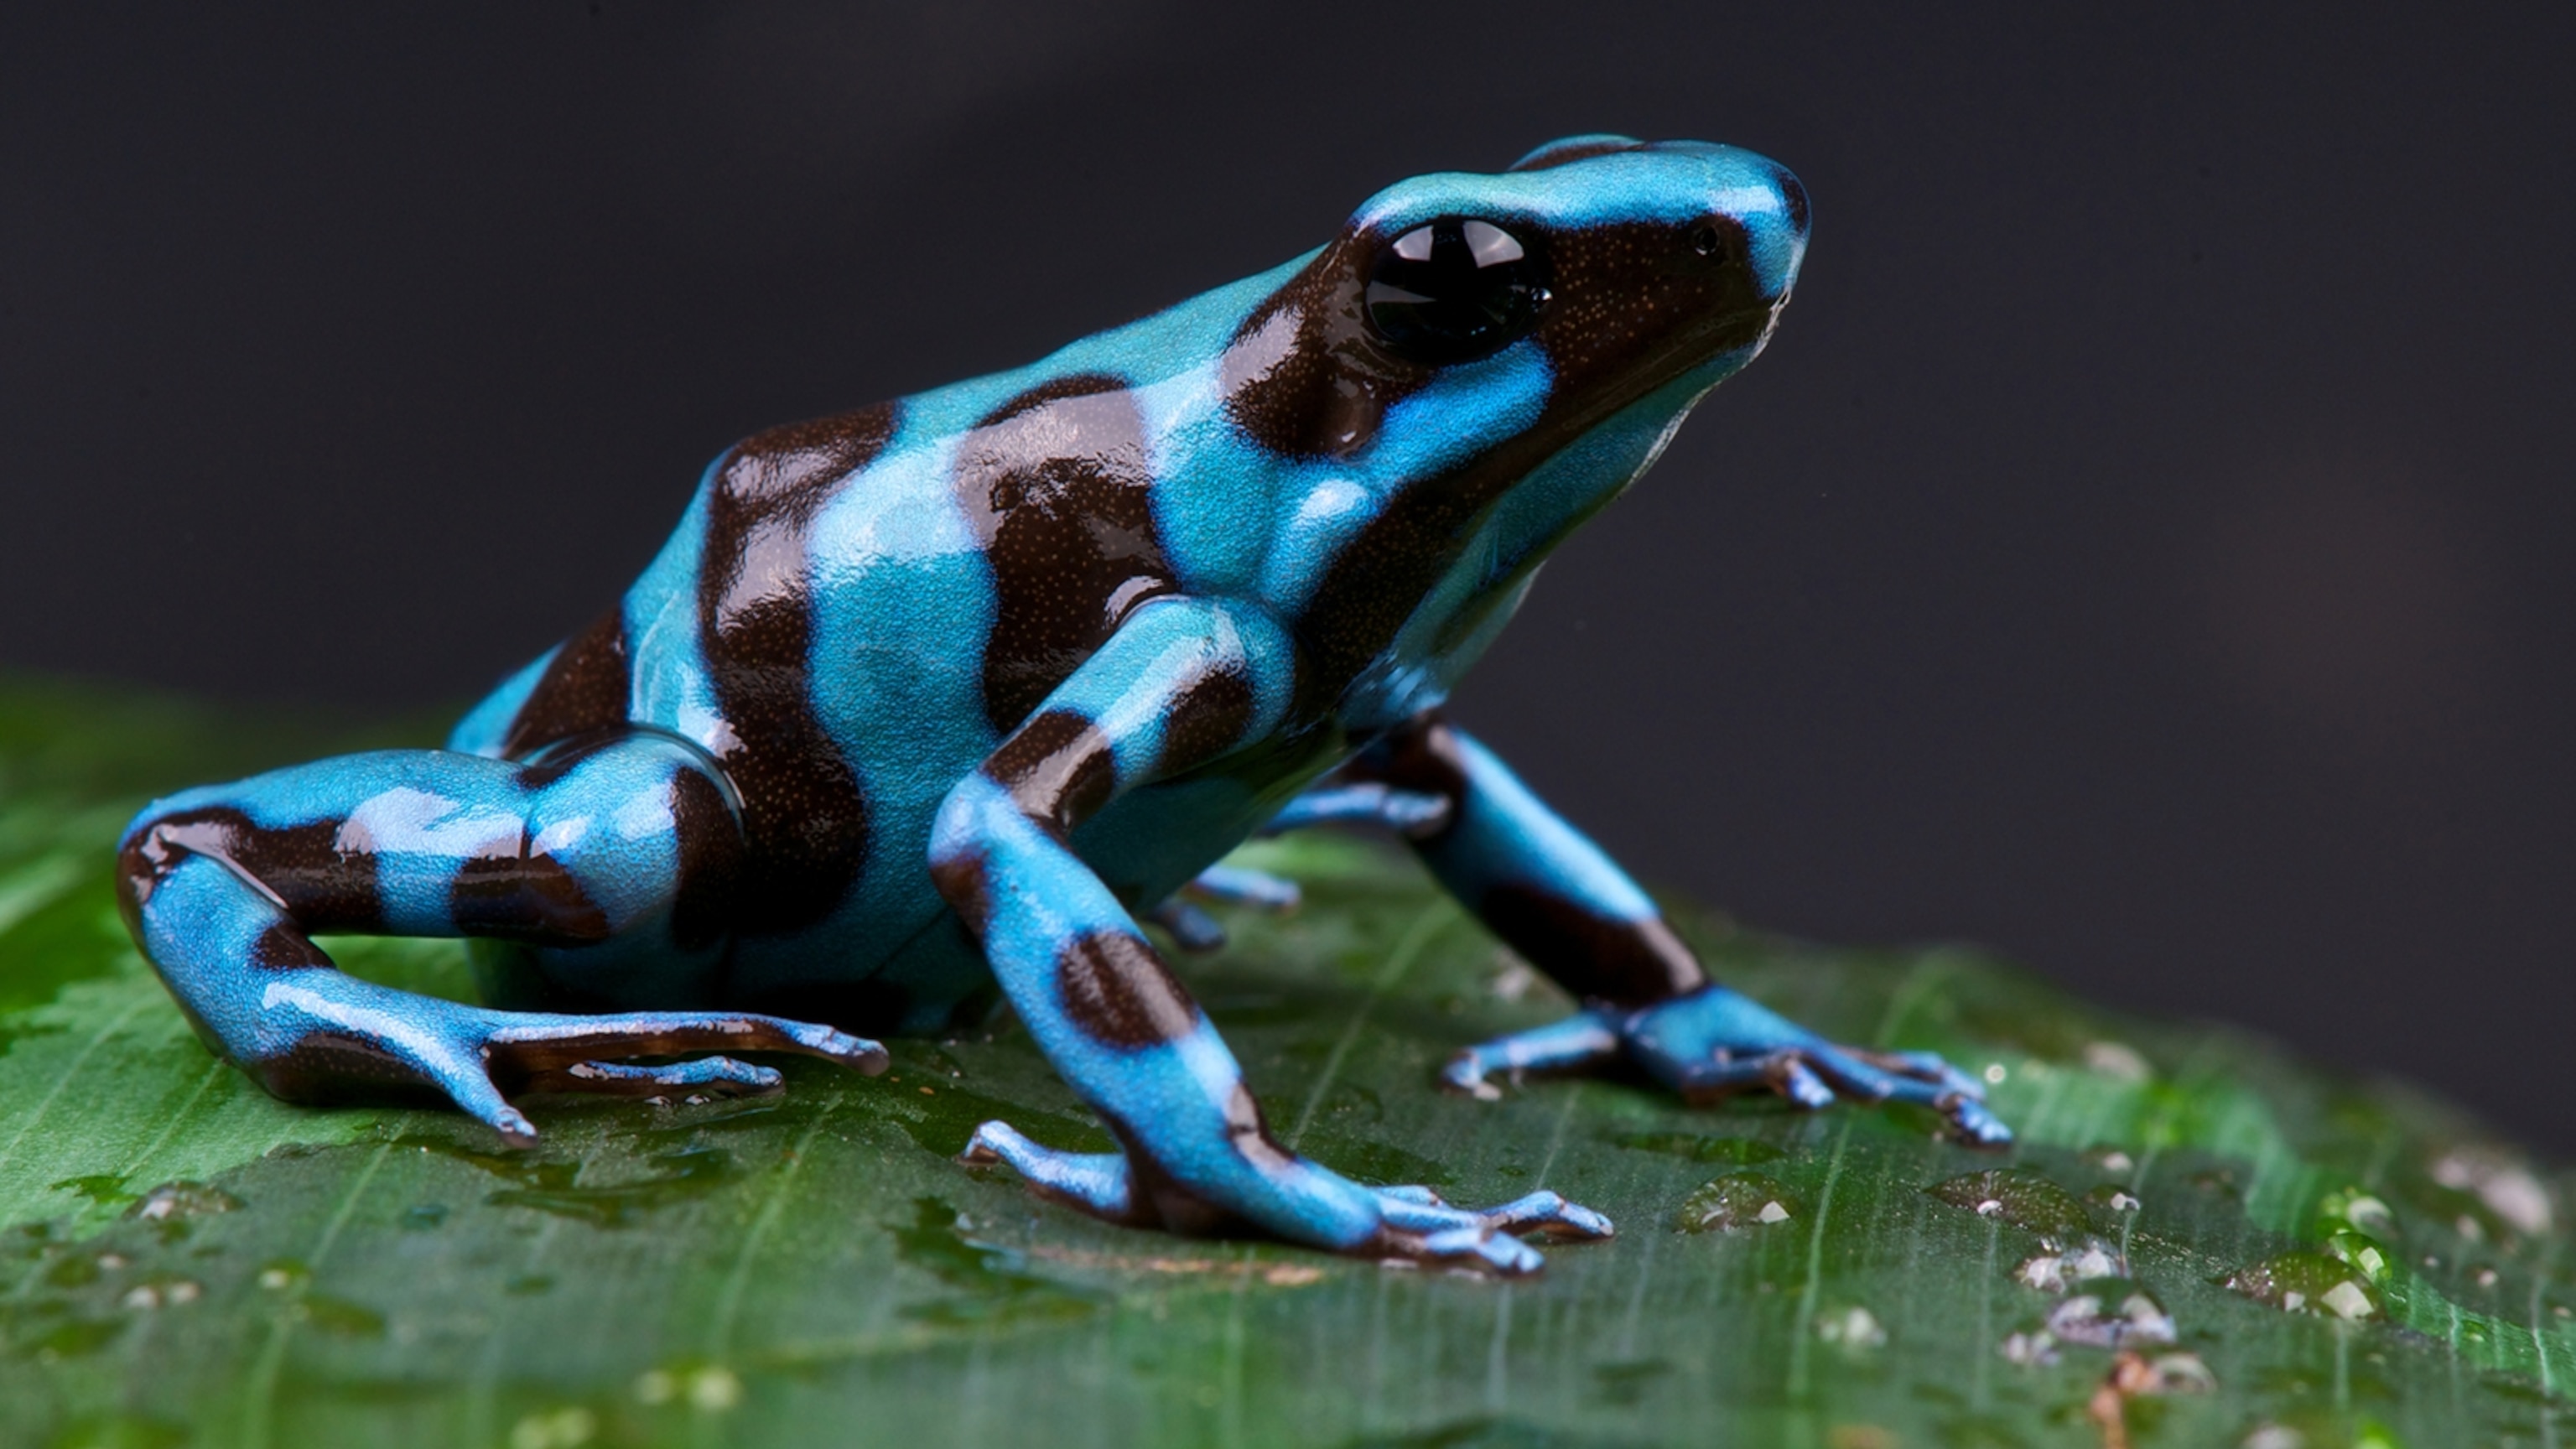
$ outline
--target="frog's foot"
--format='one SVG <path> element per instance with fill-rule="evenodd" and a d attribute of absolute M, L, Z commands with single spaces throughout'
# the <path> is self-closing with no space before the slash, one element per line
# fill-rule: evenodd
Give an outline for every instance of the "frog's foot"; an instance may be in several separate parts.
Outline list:
<path fill-rule="evenodd" d="M 1384 1221 L 1378 1244 L 1380 1258 L 1395 1263 L 1425 1262 L 1471 1266 L 1506 1275 L 1525 1275 L 1543 1267 L 1541 1256 L 1516 1235 L 1532 1234 L 1556 1241 L 1602 1241 L 1615 1236 L 1615 1227 L 1606 1216 L 1545 1189 L 1482 1212 L 1455 1208 L 1426 1186 L 1400 1186 L 1374 1189 Z"/>
<path fill-rule="evenodd" d="M 1651 1006 L 1625 1011 L 1595 1007 L 1553 1024 L 1468 1049 L 1453 1057 L 1442 1072 L 1443 1085 L 1484 1098 L 1500 1095 L 1491 1077 L 1578 1070 L 1622 1055 L 1696 1105 L 1747 1091 L 1774 1091 L 1803 1108 L 1820 1109 L 1840 1100 L 1911 1103 L 1943 1116 L 1955 1137 L 1970 1146 L 1998 1148 L 2011 1144 L 2013 1132 L 1984 1106 L 1982 1083 L 1929 1052 L 1885 1052 L 1834 1045 L 1725 986 L 1710 985 Z"/>
<path fill-rule="evenodd" d="M 1284 912 L 1294 910 L 1302 901 L 1302 890 L 1295 881 L 1253 869 L 1218 864 L 1209 866 L 1179 891 L 1152 909 L 1147 916 L 1168 931 L 1183 950 L 1200 955 L 1224 946 L 1227 936 L 1223 926 L 1187 896 Z"/>
<path fill-rule="evenodd" d="M 589 1092 L 642 1097 L 694 1091 L 716 1095 L 763 1094 L 782 1090 L 783 1080 L 775 1070 L 722 1056 L 651 1066 L 622 1063 L 619 1059 L 714 1051 L 777 1051 L 820 1057 L 872 1076 L 885 1072 L 890 1060 L 882 1045 L 826 1026 L 749 1013 L 650 1012 L 589 1016 L 475 1010 L 454 1012 L 458 1019 L 417 1046 L 419 1067 L 458 1104 L 517 1146 L 535 1141 L 535 1128 L 504 1098 L 504 1092 Z"/>
<path fill-rule="evenodd" d="M 1362 1188 L 1301 1159 L 1293 1159 L 1289 1176 L 1319 1179 L 1309 1185 L 1334 1202 L 1316 1204 L 1318 1222 L 1358 1214 L 1374 1218 L 1374 1225 L 1340 1240 L 1316 1241 L 1308 1232 L 1292 1230 L 1281 1235 L 1385 1263 L 1455 1268 L 1514 1277 L 1536 1273 L 1544 1258 L 1517 1235 L 1531 1234 L 1559 1241 L 1604 1240 L 1616 1231 L 1607 1216 L 1543 1190 L 1483 1212 L 1453 1207 L 1426 1186 Z M 1039 1145 L 1006 1124 L 995 1120 L 979 1126 L 960 1159 L 972 1165 L 1007 1164 L 1043 1196 L 1124 1226 L 1205 1228 L 1223 1217 L 1166 1179 L 1140 1194 L 1125 1153 L 1072 1153 Z"/>
<path fill-rule="evenodd" d="M 290 972 L 268 984 L 261 1006 L 260 1049 L 243 1053 L 243 1063 L 276 1095 L 291 1101 L 341 1101 L 380 1095 L 387 1089 L 430 1087 L 519 1147 L 535 1142 L 538 1131 L 508 1098 L 531 1092 L 591 1092 L 632 1097 L 694 1092 L 724 1095 L 778 1091 L 781 1080 L 773 1070 L 720 1056 L 670 1064 L 630 1065 L 623 1059 L 669 1057 L 702 1052 L 790 1052 L 831 1060 L 872 1076 L 887 1069 L 884 1047 L 825 1026 L 748 1013 L 646 1012 L 594 1016 L 498 1011 L 403 993 L 324 970 Z"/>

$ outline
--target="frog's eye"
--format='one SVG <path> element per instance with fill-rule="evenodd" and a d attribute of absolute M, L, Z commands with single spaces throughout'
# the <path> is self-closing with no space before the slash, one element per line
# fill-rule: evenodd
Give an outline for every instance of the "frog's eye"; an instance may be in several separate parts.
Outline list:
<path fill-rule="evenodd" d="M 1499 350 L 1526 332 L 1549 297 L 1544 257 L 1534 244 L 1489 221 L 1448 216 L 1414 228 L 1381 245 L 1371 260 L 1364 300 L 1370 328 L 1390 350 L 1411 360 L 1435 366 L 1471 360 Z"/>

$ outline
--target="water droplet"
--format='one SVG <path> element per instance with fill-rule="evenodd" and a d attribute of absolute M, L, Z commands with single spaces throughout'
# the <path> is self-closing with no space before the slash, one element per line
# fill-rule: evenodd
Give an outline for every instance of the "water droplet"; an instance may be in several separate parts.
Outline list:
<path fill-rule="evenodd" d="M 2328 1194 L 2319 1204 L 2315 1217 L 2315 1231 L 2321 1236 L 2347 1231 L 2392 1238 L 2398 1232 L 2394 1211 L 2381 1199 L 2357 1187 L 2348 1187 Z"/>
<path fill-rule="evenodd" d="M 2087 1160 L 2105 1172 L 2116 1174 L 2126 1174 L 2135 1171 L 2135 1160 L 2129 1153 L 2115 1147 L 2099 1146 L 2086 1153 Z"/>
<path fill-rule="evenodd" d="M 714 1411 L 730 1410 L 740 1404 L 743 1392 L 742 1382 L 734 1372 L 721 1366 L 710 1366 L 699 1371 L 690 1378 L 688 1394 L 690 1404 L 699 1410 Z"/>
<path fill-rule="evenodd" d="M 1883 1346 L 1887 1340 L 1886 1329 L 1866 1307 L 1854 1306 L 1840 1312 L 1820 1315 L 1814 1328 L 1821 1339 L 1852 1349 L 1869 1349 Z"/>
<path fill-rule="evenodd" d="M 2038 1234 L 2050 1247 L 2062 1247 L 2075 1242 L 2090 1232 L 2090 1222 L 2081 1204 L 2062 1187 L 2030 1169 L 2006 1168 L 1964 1174 L 1927 1187 L 1924 1191 L 1942 1201 Z"/>
<path fill-rule="evenodd" d="M 198 1216 L 233 1211 L 243 1206 L 240 1200 L 218 1189 L 194 1181 L 177 1181 L 154 1188 L 126 1212 L 129 1218 L 153 1222 L 164 1222 Z"/>
<path fill-rule="evenodd" d="M 2125 1083 L 2144 1083 L 2152 1078 L 2152 1068 L 2144 1056 L 2133 1047 L 2118 1042 L 2098 1040 L 2087 1044 L 2083 1053 L 2086 1066 L 2092 1071 Z"/>
<path fill-rule="evenodd" d="M 595 1414 L 586 1407 L 573 1406 L 524 1416 L 512 1428 L 509 1442 L 512 1449 L 575 1449 L 589 1442 L 597 1432 L 598 1422 Z"/>
<path fill-rule="evenodd" d="M 2025 1260 L 2015 1271 L 2016 1278 L 2027 1286 L 2053 1293 L 2062 1293 L 2085 1280 L 2125 1277 L 2126 1269 L 2117 1252 L 2100 1240 L 2088 1238 L 2076 1248 L 2063 1254 L 2044 1253 Z"/>
<path fill-rule="evenodd" d="M 1797 1215 L 1801 1206 L 1779 1181 L 1760 1174 L 1747 1172 L 1724 1175 L 1694 1190 L 1682 1203 L 1676 1222 L 1677 1230 L 1690 1233 L 1722 1232 L 1775 1224 Z"/>
<path fill-rule="evenodd" d="M 2495 1147 L 2465 1147 L 2452 1150 L 2431 1164 L 2429 1171 L 2435 1181 L 2446 1187 L 2474 1193 L 2498 1218 L 2526 1235 L 2539 1236 L 2549 1233 L 2554 1217 L 2549 1191 L 2524 1163 L 2504 1149 Z"/>
<path fill-rule="evenodd" d="M 2133 1354 L 2123 1354 L 2123 1361 L 2116 1369 L 2119 1391 L 2131 1395 L 2160 1395 L 2213 1392 L 2217 1386 L 2215 1376 L 2197 1355 L 2189 1352 L 2173 1352 L 2145 1360 Z"/>
<path fill-rule="evenodd" d="M 2373 1316 L 2379 1309 L 2368 1287 L 2357 1278 L 2354 1267 L 2326 1253 L 2295 1249 L 2235 1271 L 2222 1280 L 2224 1286 L 2266 1304 L 2289 1311 L 2329 1313 L 2351 1320 Z"/>
<path fill-rule="evenodd" d="M 2047 1333 L 2016 1332 L 2006 1337 L 1999 1351 L 2008 1361 L 2023 1367 L 2036 1367 L 2054 1364 L 2058 1359 L 2053 1338 Z"/>
<path fill-rule="evenodd" d="M 2051 1307 L 2045 1323 L 2050 1334 L 2061 1342 L 2116 1349 L 2171 1345 L 2177 1340 L 2174 1319 L 2151 1293 L 2130 1279 L 2100 1278 L 2080 1283 L 2074 1292 Z"/>

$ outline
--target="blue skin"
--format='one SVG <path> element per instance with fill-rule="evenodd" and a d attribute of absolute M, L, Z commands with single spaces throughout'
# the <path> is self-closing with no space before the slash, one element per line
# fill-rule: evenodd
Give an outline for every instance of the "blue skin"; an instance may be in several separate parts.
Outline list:
<path fill-rule="evenodd" d="M 677 533 L 612 614 L 517 674 L 459 724 L 446 749 L 353 755 L 172 796 L 145 809 L 125 837 L 119 883 L 132 932 L 209 1045 L 291 1101 L 407 1094 L 452 1102 L 518 1144 L 537 1134 L 508 1098 L 526 1092 L 773 1092 L 775 1071 L 698 1052 L 795 1051 L 882 1072 L 879 1044 L 802 1018 L 929 1032 L 971 1017 L 997 984 L 1048 1059 L 1112 1129 L 1119 1151 L 1072 1155 L 985 1123 L 966 1158 L 1008 1163 L 1044 1194 L 1112 1220 L 1182 1231 L 1252 1230 L 1343 1253 L 1524 1273 L 1541 1261 L 1520 1236 L 1607 1237 L 1608 1219 L 1547 1192 L 1478 1212 L 1414 1188 L 1366 1188 L 1272 1140 L 1230 1052 L 1138 926 L 1159 918 L 1185 946 L 1213 944 L 1214 924 L 1175 893 L 1287 903 L 1294 887 L 1213 863 L 1256 831 L 1354 819 L 1393 827 L 1494 931 L 1587 1004 L 1566 1022 L 1463 1050 L 1442 1073 L 1452 1089 L 1493 1097 L 1494 1079 L 1626 1060 L 1694 1101 L 1759 1088 L 1815 1108 L 1841 1097 L 1930 1107 L 1971 1143 L 2008 1142 L 1973 1082 L 1932 1056 L 1838 1048 L 1708 979 L 1638 886 L 1438 710 L 1517 607 L 1544 553 L 1646 471 L 1690 407 L 1765 344 L 1806 247 L 1805 195 L 1776 164 L 1727 147 L 1578 136 L 1497 175 L 1431 174 L 1380 192 L 1321 250 L 1012 371 L 747 440 L 712 465 Z M 344 976 L 309 937 L 333 932 L 472 937 L 489 1008 L 425 999 Z"/>

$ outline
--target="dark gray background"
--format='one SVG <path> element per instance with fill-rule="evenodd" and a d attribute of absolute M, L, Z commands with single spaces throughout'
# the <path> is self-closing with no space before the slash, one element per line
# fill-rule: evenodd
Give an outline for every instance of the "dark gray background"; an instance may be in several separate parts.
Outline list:
<path fill-rule="evenodd" d="M 1492 169 L 1554 134 L 1599 129 L 1736 141 L 1784 160 L 1816 198 L 1810 262 L 1772 353 L 1714 397 L 1647 483 L 1563 552 L 1459 712 L 1638 870 L 1772 926 L 1843 940 L 1982 939 L 2098 997 L 2265 1026 L 2338 1063 L 2425 1078 L 2564 1151 L 2576 849 L 2576 525 L 2569 376 L 2576 13 L 2157 5 L 2125 18 L 1921 7 L 1025 5 L 666 7 L 510 2 L 395 15 L 346 7 L 12 6 L 0 24 L 0 664 L 343 707 L 459 702 L 596 611 L 650 555 L 709 456 L 747 431 L 1003 366 L 1305 249 L 1378 185 L 1428 168 Z"/>

